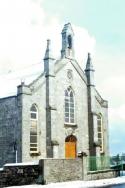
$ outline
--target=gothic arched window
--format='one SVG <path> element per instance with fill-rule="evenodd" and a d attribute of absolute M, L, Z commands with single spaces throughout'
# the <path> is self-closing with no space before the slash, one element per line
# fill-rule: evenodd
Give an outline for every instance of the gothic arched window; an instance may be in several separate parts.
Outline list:
<path fill-rule="evenodd" d="M 69 89 L 65 90 L 65 122 L 68 123 L 74 123 L 74 109 L 75 111 L 74 106 L 74 96 L 73 92 L 71 88 L 67 88 Z"/>
<path fill-rule="evenodd" d="M 37 128 L 38 130 L 38 112 L 37 108 L 35 104 L 33 104 L 30 109 L 30 152 L 32 153 L 36 153 L 38 150 L 38 133 L 36 132 L 38 132 Z"/>
<path fill-rule="evenodd" d="M 102 116 L 100 113 L 97 117 L 97 127 L 98 137 L 98 141 L 100 145 L 100 151 L 102 154 L 103 150 L 103 129 L 102 120 Z"/>

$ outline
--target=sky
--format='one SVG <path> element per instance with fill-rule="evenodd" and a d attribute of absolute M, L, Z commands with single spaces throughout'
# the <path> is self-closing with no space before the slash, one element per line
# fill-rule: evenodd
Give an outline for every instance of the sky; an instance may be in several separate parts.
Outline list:
<path fill-rule="evenodd" d="M 110 151 L 111 155 L 120 154 L 125 153 L 124 134 L 125 136 L 125 102 L 124 98 L 125 90 L 125 57 L 124 53 L 125 45 L 125 25 L 124 23 L 125 13 L 124 9 L 125 5 L 125 0 L 67 0 L 0 0 L 0 86 L 2 89 L 0 93 L 0 97 L 16 94 L 16 85 L 19 85 L 23 81 L 28 83 L 42 72 L 43 68 L 43 61 L 46 45 L 46 41 L 49 37 L 51 40 L 54 57 L 58 59 L 60 57 L 61 43 L 61 31 L 64 24 L 70 22 L 72 25 L 75 35 L 75 52 L 76 58 L 84 71 L 85 68 L 86 60 L 88 51 L 92 54 L 92 59 L 95 70 L 95 81 L 97 90 L 98 90 L 103 98 L 109 101 L 109 131 Z"/>

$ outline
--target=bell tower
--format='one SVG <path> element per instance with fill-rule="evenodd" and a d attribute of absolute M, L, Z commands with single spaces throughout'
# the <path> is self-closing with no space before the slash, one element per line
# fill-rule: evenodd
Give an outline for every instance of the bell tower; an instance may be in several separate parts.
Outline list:
<path fill-rule="evenodd" d="M 73 36 L 74 38 L 74 33 L 70 23 L 66 23 L 68 24 L 65 24 L 61 34 L 62 34 L 62 43 L 61 58 L 69 57 L 67 58 L 74 58 L 74 41 Z"/>

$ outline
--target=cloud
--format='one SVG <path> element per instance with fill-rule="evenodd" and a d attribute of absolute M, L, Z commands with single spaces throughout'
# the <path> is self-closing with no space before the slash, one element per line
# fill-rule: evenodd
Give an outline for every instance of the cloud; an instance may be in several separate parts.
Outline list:
<path fill-rule="evenodd" d="M 1 72 L 12 70 L 14 70 L 23 66 L 26 65 L 33 63 L 34 61 L 39 62 L 39 60 L 37 57 L 37 51 L 39 51 L 40 50 L 39 46 L 40 46 L 38 39 L 40 39 L 39 36 L 38 27 L 40 27 L 40 19 L 43 24 L 43 22 L 45 15 L 44 11 L 41 9 L 38 2 L 37 3 L 29 0 L 10 0 L 12 1 L 6 0 L 1 0 L 0 3 L 0 21 L 1 25 L 0 36 L 0 49 L 1 53 L 0 58 Z M 36 25 L 32 24 L 33 20 L 36 21 Z M 37 45 L 37 50 L 36 49 L 35 51 L 36 47 Z"/>
<path fill-rule="evenodd" d="M 63 25 L 57 16 L 49 17 L 42 6 L 43 0 L 0 0 L 0 24 L 1 22 L 0 38 L 0 80 L 1 78 L 0 87 L 3 83 L 2 79 L 5 79 L 5 84 L 10 77 L 11 85 L 10 83 L 12 89 L 17 84 L 16 79 L 20 74 L 20 79 L 24 79 L 25 75 L 29 74 L 33 74 L 38 71 L 38 70 L 42 72 L 43 68 L 43 60 L 46 47 L 46 41 L 49 37 L 51 39 L 52 47 L 55 58 L 60 58 L 61 42 L 61 32 Z M 87 57 L 87 51 L 94 52 L 95 41 L 94 37 L 90 35 L 86 29 L 78 27 L 73 24 L 73 28 L 75 33 L 75 41 L 76 57 L 81 63 Z M 26 72 L 22 69 L 27 69 L 27 73 L 23 75 L 18 73 L 20 69 L 23 72 Z M 9 92 L 10 88 L 6 89 L 6 83 L 3 88 L 3 91 L 5 87 L 6 92 L 3 93 Z M 28 66 L 30 70 L 35 63 L 36 68 L 33 67 L 32 71 L 28 71 Z M 8 76 L 2 77 L 1 74 L 8 74 Z M 12 71 L 17 71 L 13 77 L 14 72 Z M 19 77 L 18 79 L 18 85 L 19 83 Z"/>
<path fill-rule="evenodd" d="M 115 53 L 110 53 L 110 50 L 106 52 L 102 51 L 98 50 L 100 51 L 96 51 L 96 57 L 94 58 L 95 62 L 94 64 L 96 72 L 95 73 L 97 89 L 98 89 L 104 99 L 108 100 L 109 110 L 108 108 L 109 126 L 109 134 L 110 152 L 113 154 L 121 153 L 124 152 L 124 148 L 125 122 L 125 115 L 124 117 L 125 111 L 125 102 L 124 98 L 125 94 L 125 89 L 124 85 L 125 81 L 125 76 L 124 72 L 125 68 L 125 61 L 124 54 Z"/>
<path fill-rule="evenodd" d="M 113 73 L 109 75 L 109 76 L 105 74 L 106 70 L 102 71 L 104 72 L 104 77 L 106 78 L 102 79 L 102 83 L 101 81 L 98 86 L 101 91 L 103 94 L 109 101 L 109 108 L 111 104 L 112 108 L 113 106 L 115 107 L 120 105 L 118 104 L 123 104 L 125 91 L 124 82 L 125 84 L 125 75 L 121 73 L 122 74 L 118 74 L 114 75 Z"/>
<path fill-rule="evenodd" d="M 92 55 L 93 57 L 95 53 L 96 38 L 95 40 L 94 36 L 91 36 L 88 31 L 87 29 L 76 26 L 73 26 L 75 34 L 75 52 L 76 58 L 80 64 L 84 64 L 84 67 L 87 59 L 87 55 L 89 51 Z"/>
<path fill-rule="evenodd" d="M 109 120 L 110 124 L 114 125 L 115 126 L 110 128 L 115 129 L 115 127 L 121 128 L 123 132 L 124 130 L 125 132 L 124 122 L 125 124 L 125 104 L 122 105 L 114 108 L 109 108 Z"/>

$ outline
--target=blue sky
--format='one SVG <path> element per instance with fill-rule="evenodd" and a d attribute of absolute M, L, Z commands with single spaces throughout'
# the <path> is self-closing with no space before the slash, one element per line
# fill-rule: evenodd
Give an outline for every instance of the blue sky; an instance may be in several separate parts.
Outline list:
<path fill-rule="evenodd" d="M 103 48 L 103 51 L 107 51 L 110 49 L 111 53 L 115 52 L 120 54 L 124 52 L 125 42 L 125 34 L 124 36 L 125 30 L 124 19 L 125 15 L 124 11 L 125 1 L 123 0 L 79 0 L 75 1 L 69 0 L 65 0 L 62 2 L 61 0 L 57 0 L 49 1 L 51 0 L 48 0 L 44 1 L 43 6 L 50 16 L 57 15 L 62 22 L 70 22 L 81 27 L 87 28 L 90 33 L 91 34 L 95 37 L 97 41 L 96 48 L 98 49 Z"/>
<path fill-rule="evenodd" d="M 96 70 L 95 75 L 96 86 L 103 98 L 109 100 L 109 118 L 110 154 L 125 153 L 124 134 L 125 136 L 125 96 L 125 57 L 124 53 L 125 45 L 125 25 L 124 23 L 125 13 L 124 9 L 125 5 L 125 0 L 56 0 L 1 0 L 0 3 L 0 60 L 0 85 L 3 89 L 0 95 L 2 96 L 12 94 L 18 84 L 27 77 L 30 82 L 30 76 L 39 74 L 43 67 L 42 59 L 44 55 L 46 44 L 46 40 L 48 37 L 52 39 L 53 48 L 55 52 L 55 56 L 59 57 L 60 42 L 61 38 L 60 35 L 63 24 L 70 22 L 72 23 L 76 38 L 76 58 L 80 58 L 79 60 L 82 67 L 85 67 L 86 56 L 88 51 L 92 52 L 93 64 Z M 7 88 L 7 83 L 10 83 Z"/>
<path fill-rule="evenodd" d="M 87 28 L 98 40 L 99 42 L 109 44 L 123 44 L 123 38 L 125 41 L 124 30 L 125 32 L 124 19 L 124 9 L 125 1 L 123 0 L 79 0 L 75 1 L 69 0 L 64 0 L 62 3 L 61 0 L 57 0 L 49 1 L 51 0 L 48 0 L 44 1 L 43 5 L 50 16 L 55 14 L 58 15 L 60 19 L 64 22 L 68 22 L 69 21 L 79 26 Z"/>

